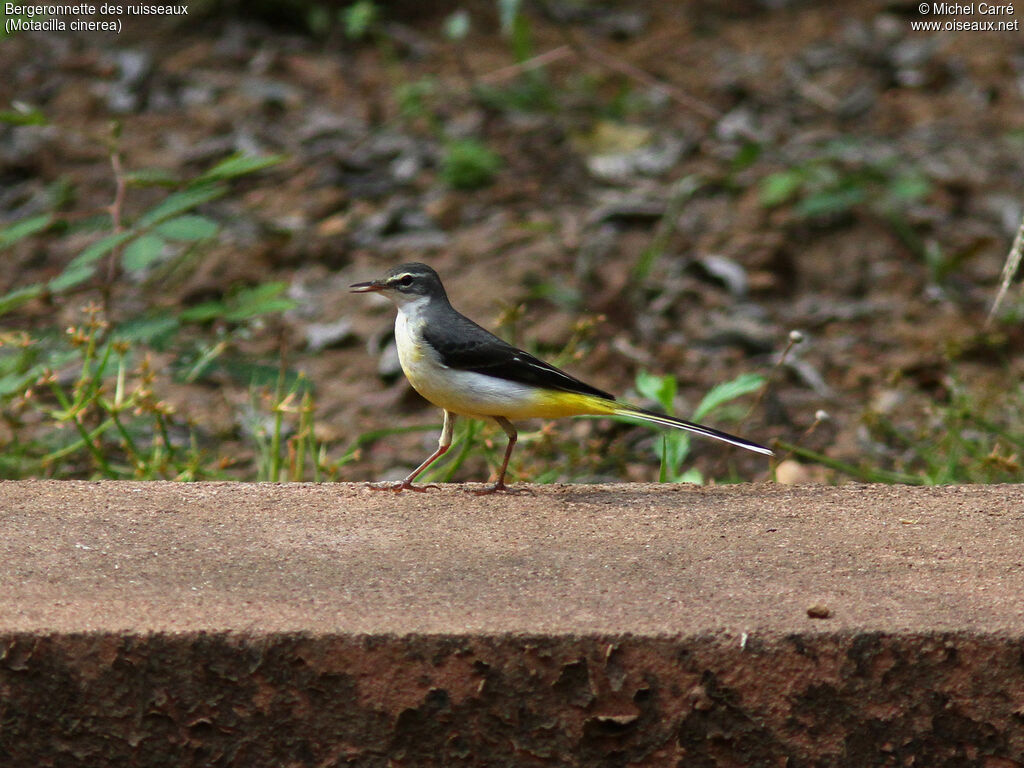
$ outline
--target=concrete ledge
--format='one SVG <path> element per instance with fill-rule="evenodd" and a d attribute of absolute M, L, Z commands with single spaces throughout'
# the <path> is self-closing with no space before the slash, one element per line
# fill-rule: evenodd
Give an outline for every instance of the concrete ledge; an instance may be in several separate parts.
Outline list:
<path fill-rule="evenodd" d="M 472 497 L 453 487 L 429 494 L 375 494 L 357 486 L 7 482 L 0 489 L 0 765 L 381 765 L 977 766 L 1002 768 L 1024 763 L 1024 486 L 919 489 L 855 486 L 838 488 L 615 486 L 535 487 L 511 497 Z"/>

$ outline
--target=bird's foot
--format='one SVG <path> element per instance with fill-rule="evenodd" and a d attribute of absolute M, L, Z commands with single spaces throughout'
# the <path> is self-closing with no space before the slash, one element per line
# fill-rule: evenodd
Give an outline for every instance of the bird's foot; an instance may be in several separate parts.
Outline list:
<path fill-rule="evenodd" d="M 472 494 L 478 496 L 489 495 L 498 492 L 504 492 L 510 489 L 503 483 L 495 483 L 487 486 L 481 489 L 475 489 L 471 491 Z"/>
<path fill-rule="evenodd" d="M 390 491 L 398 493 L 404 490 L 409 490 L 417 492 L 425 492 L 429 489 L 439 489 L 439 486 L 435 484 L 429 484 L 421 486 L 416 486 L 409 479 L 397 482 L 371 483 L 366 486 L 369 490 L 382 491 Z"/>
<path fill-rule="evenodd" d="M 496 482 L 481 489 L 477 489 L 470 491 L 474 495 L 481 496 L 493 494 L 498 492 L 502 492 L 515 494 L 528 492 L 526 488 L 508 486 L 501 480 Z"/>

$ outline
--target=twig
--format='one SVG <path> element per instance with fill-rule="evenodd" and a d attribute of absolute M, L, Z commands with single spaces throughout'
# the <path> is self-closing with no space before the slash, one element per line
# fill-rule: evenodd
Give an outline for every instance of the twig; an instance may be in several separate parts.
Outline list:
<path fill-rule="evenodd" d="M 115 124 L 112 138 L 110 160 L 115 182 L 115 194 L 114 199 L 109 208 L 112 221 L 114 234 L 120 234 L 124 229 L 122 219 L 124 202 L 126 191 L 126 179 L 123 169 L 119 147 L 120 127 Z M 112 249 L 107 259 L 107 267 L 101 290 L 104 315 L 108 320 L 111 316 L 111 297 L 113 285 L 118 275 L 118 269 L 124 244 L 119 244 Z"/>
<path fill-rule="evenodd" d="M 784 443 L 787 445 L 793 445 L 798 447 L 815 432 L 820 425 L 831 420 L 830 415 L 825 411 L 819 408 L 815 413 L 813 422 L 797 439 L 795 444 Z M 782 456 L 776 455 L 775 460 L 776 464 L 780 463 L 789 457 L 789 453 Z M 783 441 L 777 441 L 779 446 L 784 445 Z"/>
<path fill-rule="evenodd" d="M 678 104 L 700 115 L 710 121 L 716 121 L 722 118 L 722 113 L 713 107 L 691 96 L 680 89 L 640 68 L 587 43 L 581 42 L 564 22 L 557 21 L 560 16 L 547 6 L 546 0 L 540 0 L 540 4 L 549 18 L 555 19 L 560 32 L 569 46 L 584 58 L 588 58 L 607 68 L 618 72 L 649 87 L 657 89 Z"/>
<path fill-rule="evenodd" d="M 803 447 L 780 440 L 777 445 L 780 449 L 798 457 L 843 473 L 860 480 L 867 482 L 877 482 L 893 484 L 924 485 L 925 481 L 922 477 L 905 473 L 871 468 L 863 468 L 824 455 Z"/>
<path fill-rule="evenodd" d="M 1000 282 L 1000 287 L 991 309 L 985 321 L 985 327 L 989 326 L 993 320 L 1013 278 L 1017 271 L 1024 253 L 1024 217 L 1022 217 L 1021 223 L 1016 234 L 1001 275 Z"/>
<path fill-rule="evenodd" d="M 560 30 L 567 43 L 521 62 L 495 70 L 480 77 L 480 82 L 489 83 L 498 82 L 562 59 L 573 53 L 582 58 L 587 58 L 606 68 L 620 73 L 649 87 L 656 89 L 678 104 L 694 112 L 711 121 L 718 121 L 722 116 L 721 112 L 713 107 L 689 95 L 677 87 L 626 61 L 612 55 L 590 44 L 583 43 L 577 40 L 568 29 L 560 25 Z"/>
<path fill-rule="evenodd" d="M 514 77 L 524 72 L 535 69 L 570 56 L 573 52 L 572 46 L 566 44 L 525 60 L 493 71 L 478 78 L 481 83 L 494 83 Z"/>
<path fill-rule="evenodd" d="M 716 121 L 722 118 L 721 112 L 713 107 L 689 95 L 677 87 L 647 72 L 592 45 L 572 41 L 571 44 L 584 56 L 608 68 L 618 72 L 649 87 L 657 89 L 678 104 L 694 112 L 711 121 Z"/>
<path fill-rule="evenodd" d="M 806 336 L 800 331 L 795 329 L 790 331 L 787 337 L 787 343 L 778 360 L 765 378 L 765 386 L 759 388 L 756 397 L 739 423 L 741 426 L 745 424 L 754 412 L 763 402 L 767 392 L 776 377 L 784 366 L 790 351 L 797 345 L 802 344 Z M 813 430 L 818 424 L 817 413 L 816 419 L 811 428 Z M 805 438 L 810 432 L 804 434 Z M 819 410 L 819 414 L 824 412 Z"/>

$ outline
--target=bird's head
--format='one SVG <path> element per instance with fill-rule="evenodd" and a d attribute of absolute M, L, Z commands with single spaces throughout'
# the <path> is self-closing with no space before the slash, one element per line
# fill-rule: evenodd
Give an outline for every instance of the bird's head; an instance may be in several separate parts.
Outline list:
<path fill-rule="evenodd" d="M 425 299 L 438 299 L 447 300 L 446 292 L 437 273 L 428 265 L 420 263 L 406 263 L 393 268 L 382 278 L 367 282 L 357 283 L 350 286 L 350 291 L 359 293 L 374 292 L 380 293 L 400 306 Z"/>

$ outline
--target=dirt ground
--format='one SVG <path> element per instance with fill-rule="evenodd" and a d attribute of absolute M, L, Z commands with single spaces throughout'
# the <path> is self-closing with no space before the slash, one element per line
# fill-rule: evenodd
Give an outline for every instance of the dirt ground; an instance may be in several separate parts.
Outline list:
<path fill-rule="evenodd" d="M 837 457 L 893 466 L 901 453 L 868 429 L 876 415 L 913 433 L 926 429 L 938 407 L 964 388 L 980 403 L 997 402 L 1024 373 L 1024 337 L 1019 322 L 981 331 L 1024 200 L 1024 39 L 1017 33 L 912 32 L 916 5 L 862 1 L 786 4 L 769 11 L 756 4 L 622 4 L 559 21 L 530 9 L 533 54 L 566 46 L 566 33 L 601 53 L 558 57 L 545 70 L 554 107 L 482 103 L 468 94 L 465 76 L 507 87 L 513 57 L 484 6 L 469 6 L 476 22 L 460 54 L 440 34 L 441 17 L 392 18 L 383 43 L 314 38 L 256 21 L 212 19 L 181 24 L 136 23 L 115 39 L 65 33 L 17 33 L 0 50 L 0 105 L 26 101 L 47 113 L 47 126 L 0 126 L 0 222 L 29 215 L 58 183 L 74 189 L 66 208 L 86 212 L 109 204 L 114 191 L 104 138 L 111 118 L 121 121 L 125 164 L 195 173 L 235 150 L 285 154 L 285 161 L 206 209 L 226 226 L 221 242 L 193 268 L 120 287 L 115 304 L 125 315 L 152 306 L 192 305 L 240 285 L 284 279 L 300 307 L 231 341 L 233 355 L 275 362 L 280 350 L 315 383 L 318 435 L 335 449 L 382 425 L 431 423 L 437 413 L 410 391 L 389 357 L 391 309 L 345 290 L 405 260 L 425 260 L 442 273 L 456 308 L 558 362 L 597 386 L 635 400 L 634 375 L 639 368 L 678 376 L 680 413 L 689 413 L 712 386 L 749 370 L 767 373 L 772 384 L 746 419 L 717 425 L 762 442 L 800 439 L 823 409 L 831 416 L 804 444 Z M 579 420 L 531 432 L 512 469 L 527 479 L 554 467 L 557 479 L 653 480 L 657 472 L 651 432 Z M 254 396 L 246 385 L 222 373 L 192 385 L 169 379 L 161 393 L 245 469 L 254 457 L 241 436 Z M 446 188 L 439 169 L 445 139 L 469 135 L 482 138 L 503 160 L 493 185 L 467 193 Z M 78 237 L 24 243 L 3 254 L 0 293 L 56 273 L 90 240 Z M 436 437 L 427 432 L 377 441 L 338 473 L 341 480 L 399 476 L 428 452 Z M 703 442 L 694 446 L 697 465 L 710 476 L 766 477 L 764 461 Z M 776 206 L 765 204 L 764 179 L 794 168 L 825 188 Z M 7 327 L 31 329 L 54 319 L 72 323 L 85 296 L 52 307 L 37 302 L 3 318 Z M 435 90 L 428 117 L 401 113 L 402 93 L 422 82 Z M 672 217 L 664 213 L 687 176 L 701 181 Z M 793 329 L 806 334 L 783 369 L 774 368 Z M 480 455 L 464 464 L 458 479 L 483 479 L 487 465 Z M 665 252 L 642 274 L 636 266 L 655 241 Z M 338 324 L 321 345 L 318 324 Z M 824 472 L 804 469 L 797 479 L 824 479 Z M 128 211 L 145 208 L 145 190 Z M 553 446 L 579 445 L 573 457 Z"/>

